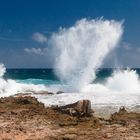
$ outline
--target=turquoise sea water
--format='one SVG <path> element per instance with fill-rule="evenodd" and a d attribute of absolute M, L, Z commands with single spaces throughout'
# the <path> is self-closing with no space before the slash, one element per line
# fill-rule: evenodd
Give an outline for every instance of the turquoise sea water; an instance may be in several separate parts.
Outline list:
<path fill-rule="evenodd" d="M 34 93 L 42 91 L 49 91 L 55 93 L 58 91 L 64 91 L 64 93 L 62 94 L 54 94 L 54 96 L 49 96 L 32 94 L 36 97 L 47 106 L 52 105 L 60 105 L 72 103 L 77 101 L 78 100 L 87 99 L 91 100 L 92 104 L 92 106 L 101 106 L 99 105 L 107 106 L 105 105 L 114 106 L 123 106 L 125 105 L 133 107 L 134 106 L 138 106 L 140 102 L 140 83 L 139 79 L 140 75 L 140 69 L 135 69 L 136 73 L 132 70 L 121 71 L 116 69 L 99 69 L 96 72 L 96 79 L 92 82 L 93 84 L 86 85 L 85 87 L 82 87 L 82 85 L 78 91 L 73 85 L 69 85 L 69 83 L 64 83 L 57 78 L 54 73 L 54 69 L 7 69 L 5 74 L 4 77 L 5 80 L 1 79 L 1 85 L 0 83 L 1 88 L 0 92 L 1 97 L 15 95 L 15 93 L 25 93 L 29 91 Z M 116 71 L 116 72 L 115 76 L 111 74 L 114 74 L 114 70 Z M 25 84 L 18 84 L 20 83 L 27 83 Z M 8 80 L 11 79 L 13 80 Z"/>
<path fill-rule="evenodd" d="M 5 79 L 12 79 L 22 83 L 26 83 L 39 84 L 43 84 L 47 85 L 54 84 L 58 84 L 62 83 L 60 81 L 54 73 L 54 70 L 52 69 L 7 69 L 7 70 L 4 76 Z M 107 68 L 103 68 L 105 69 L 98 69 L 97 73 L 96 74 L 96 80 L 93 82 L 102 82 L 112 74 L 115 69 Z M 138 74 L 139 76 L 140 74 L 140 69 L 135 69 Z"/>
<path fill-rule="evenodd" d="M 47 85 L 52 84 L 56 84 L 60 83 L 59 79 L 57 78 L 53 72 L 53 69 L 7 69 L 5 74 L 4 77 L 6 79 L 12 79 L 17 81 L 21 83 L 26 83 L 39 84 L 43 84 Z"/>

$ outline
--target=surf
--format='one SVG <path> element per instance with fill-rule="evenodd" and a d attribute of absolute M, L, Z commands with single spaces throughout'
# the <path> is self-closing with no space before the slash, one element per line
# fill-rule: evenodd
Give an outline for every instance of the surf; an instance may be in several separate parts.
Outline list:
<path fill-rule="evenodd" d="M 40 83 L 44 80 L 40 79 L 27 79 L 20 81 L 12 79 L 5 79 L 4 75 L 6 71 L 4 64 L 0 64 L 0 97 L 10 96 L 19 93 L 31 92 L 50 91 L 55 93 L 60 90 L 64 92 L 64 93 L 58 95 L 56 94 L 47 97 L 43 95 L 32 95 L 37 97 L 40 101 L 44 102 L 47 106 L 55 104 L 59 105 L 64 104 L 71 103 L 81 99 L 87 99 L 91 100 L 92 104 L 101 105 L 139 105 L 140 99 L 139 95 L 140 91 L 140 80 L 139 76 L 135 70 L 125 69 L 116 70 L 108 77 L 104 81 L 94 82 L 97 76 L 97 72 L 104 62 L 104 60 L 111 52 L 117 48 L 119 43 L 121 40 L 123 32 L 123 23 L 118 21 L 112 20 L 106 20 L 102 18 L 98 19 L 82 19 L 77 21 L 72 27 L 66 28 L 60 28 L 58 32 L 52 34 L 48 41 L 49 45 L 51 45 L 51 53 L 55 59 L 54 64 L 54 72 L 60 81 L 56 83 L 47 84 L 51 81 L 46 81 L 46 83 Z"/>
<path fill-rule="evenodd" d="M 101 18 L 102 19 L 95 19 L 97 20 L 91 19 L 82 19 L 78 21 L 71 27 L 67 29 L 65 28 L 61 28 L 58 33 L 54 34 L 51 39 L 53 43 L 53 48 L 56 60 L 54 64 L 55 70 L 56 75 L 58 76 L 60 80 L 65 82 L 71 85 L 72 85 L 74 91 L 79 91 L 82 87 L 87 85 L 94 81 L 96 77 L 96 72 L 98 68 L 100 68 L 104 61 L 104 60 L 109 53 L 116 48 L 121 38 L 123 32 L 122 23 L 123 22 L 119 22 L 112 20 L 105 20 Z"/>

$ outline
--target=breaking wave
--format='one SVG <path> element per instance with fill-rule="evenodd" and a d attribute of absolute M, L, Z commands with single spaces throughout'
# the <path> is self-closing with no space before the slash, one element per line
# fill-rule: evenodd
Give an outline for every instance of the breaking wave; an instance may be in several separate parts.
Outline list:
<path fill-rule="evenodd" d="M 111 21 L 102 19 L 94 20 L 80 19 L 82 20 L 77 21 L 75 25 L 67 29 L 62 29 L 57 33 L 52 36 L 52 40 L 54 49 L 54 53 L 57 54 L 55 64 L 56 71 L 55 71 L 58 77 L 63 81 L 68 83 L 73 86 L 74 90 L 76 90 L 80 91 L 81 87 L 82 87 L 89 84 L 95 80 L 96 74 L 96 70 L 102 65 L 105 58 L 112 50 L 116 48 L 119 41 L 123 32 L 122 26 L 122 22 L 119 22 L 112 20 Z"/>
<path fill-rule="evenodd" d="M 50 91 L 54 91 L 63 90 L 65 93 L 59 95 L 50 96 L 46 98 L 41 95 L 38 98 L 46 104 L 48 105 L 53 104 L 63 104 L 79 100 L 80 99 L 89 99 L 96 104 L 139 104 L 140 100 L 139 93 L 140 95 L 140 79 L 138 75 L 135 70 L 122 70 L 114 71 L 112 75 L 102 82 L 95 83 L 96 73 L 97 69 L 102 65 L 104 60 L 109 53 L 116 48 L 121 38 L 123 31 L 122 26 L 122 22 L 112 21 L 100 19 L 96 20 L 91 20 L 83 19 L 78 21 L 77 21 L 75 25 L 67 29 L 61 28 L 59 32 L 53 34 L 50 38 L 49 42 L 53 48 L 52 50 L 55 55 L 56 60 L 54 64 L 56 74 L 63 83 L 50 84 L 46 83 L 44 84 L 38 83 L 36 84 L 34 79 L 28 79 L 24 81 L 20 82 L 16 80 L 8 79 L 4 79 L 4 75 L 6 71 L 6 69 L 3 64 L 0 64 L 0 97 L 8 96 L 13 95 L 17 93 L 29 92 Z M 67 92 L 74 92 L 72 93 L 66 93 Z M 38 82 L 42 81 L 40 79 Z"/>
<path fill-rule="evenodd" d="M 32 92 L 32 91 L 36 92 L 41 91 L 46 91 L 47 89 L 45 85 L 36 85 L 29 83 L 31 84 L 24 83 L 20 83 L 15 80 L 9 79 L 4 79 L 3 77 L 6 71 L 6 69 L 4 65 L 2 64 L 0 64 L 0 97 L 3 97 L 13 95 L 17 93 Z"/>

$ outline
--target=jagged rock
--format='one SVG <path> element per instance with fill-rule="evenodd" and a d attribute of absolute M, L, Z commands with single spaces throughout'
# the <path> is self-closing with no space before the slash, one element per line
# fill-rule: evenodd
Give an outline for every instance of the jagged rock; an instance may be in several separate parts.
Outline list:
<path fill-rule="evenodd" d="M 57 91 L 56 94 L 61 94 L 65 92 L 62 91 Z"/>
<path fill-rule="evenodd" d="M 88 117 L 73 117 L 67 114 L 65 114 L 56 110 L 57 106 L 49 107 L 44 106 L 33 97 L 26 96 L 28 97 L 10 97 L 0 98 L 0 139 L 3 140 L 13 139 L 20 140 L 34 139 L 55 140 L 75 140 L 79 139 L 82 140 L 105 139 L 116 139 L 120 140 L 124 139 L 135 140 L 139 140 L 140 136 L 140 113 L 130 112 L 124 112 L 124 109 L 120 109 L 125 113 L 118 113 L 113 117 L 117 117 L 116 118 L 108 120 L 102 118 L 98 118 L 94 116 Z M 101 122 L 105 120 L 107 122 Z"/>
<path fill-rule="evenodd" d="M 39 95 L 37 94 L 42 95 L 53 95 L 55 93 L 52 92 L 44 91 L 41 91 L 37 92 L 33 92 L 33 94 Z"/>
<path fill-rule="evenodd" d="M 20 97 L 15 97 L 9 96 L 11 97 L 4 98 L 0 98 L 0 108 L 4 108 L 5 110 L 5 108 L 10 109 L 19 108 L 23 108 L 28 107 L 26 108 L 32 107 L 30 108 L 36 107 L 40 107 L 44 108 L 44 104 L 39 102 L 37 99 L 37 98 L 29 96 L 22 97 L 18 96 Z"/>
<path fill-rule="evenodd" d="M 127 113 L 127 111 L 124 106 L 120 108 L 118 113 L 121 113 L 119 114 L 123 113 Z"/>
<path fill-rule="evenodd" d="M 53 95 L 54 93 L 53 92 L 43 91 L 34 92 L 36 91 L 29 91 L 31 92 L 22 93 L 18 93 L 13 96 L 16 97 L 20 97 L 31 96 L 32 94 L 39 95 Z"/>
<path fill-rule="evenodd" d="M 34 97 L 28 96 L 30 97 L 21 97 L 13 98 L 14 100 L 14 102 L 12 103 L 24 105 L 29 104 L 39 104 L 38 100 Z"/>
<path fill-rule="evenodd" d="M 63 106 L 57 108 L 58 110 L 64 113 L 71 114 L 69 115 L 76 116 L 90 116 L 93 111 L 91 109 L 91 104 L 90 100 L 80 100 L 72 104 L 70 104 Z"/>
<path fill-rule="evenodd" d="M 18 93 L 13 96 L 16 97 L 20 97 L 31 96 L 33 94 L 29 92 L 30 93 L 26 92 L 28 93 Z"/>

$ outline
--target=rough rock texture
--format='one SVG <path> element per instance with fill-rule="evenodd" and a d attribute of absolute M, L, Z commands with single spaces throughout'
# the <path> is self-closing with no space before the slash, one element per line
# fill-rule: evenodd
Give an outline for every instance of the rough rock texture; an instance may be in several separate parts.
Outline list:
<path fill-rule="evenodd" d="M 124 108 L 119 110 L 119 112 L 113 113 L 108 121 L 103 118 L 97 118 L 93 116 L 85 117 L 77 117 L 62 113 L 52 107 L 45 108 L 42 103 L 38 102 L 36 98 L 27 96 L 25 97 L 15 97 L 1 98 L 0 101 L 0 140 L 109 140 L 139 140 L 140 136 L 140 113 L 127 112 Z"/>
<path fill-rule="evenodd" d="M 32 91 L 28 92 L 22 93 L 18 93 L 13 96 L 15 97 L 22 97 L 34 95 L 54 95 L 54 93 L 53 92 L 43 91 L 36 92 Z"/>
<path fill-rule="evenodd" d="M 93 111 L 92 112 L 91 106 L 91 102 L 88 100 L 80 100 L 72 104 L 64 105 L 66 106 L 62 106 L 55 108 L 64 113 L 70 114 L 70 115 L 79 117 L 80 115 L 80 117 L 83 116 L 90 116 Z"/>
<path fill-rule="evenodd" d="M 62 91 L 57 91 L 56 94 L 61 94 L 65 92 Z"/>
<path fill-rule="evenodd" d="M 38 92 L 33 92 L 33 94 L 40 95 L 53 95 L 55 93 L 51 92 L 45 91 L 42 91 Z"/>

